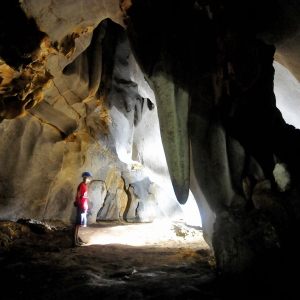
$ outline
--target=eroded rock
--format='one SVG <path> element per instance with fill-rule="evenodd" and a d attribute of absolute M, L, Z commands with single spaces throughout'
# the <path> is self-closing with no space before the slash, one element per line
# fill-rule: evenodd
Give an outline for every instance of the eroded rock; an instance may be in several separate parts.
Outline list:
<path fill-rule="evenodd" d="M 112 1 L 102 0 L 79 2 L 70 3 L 24 0 L 20 9 L 18 1 L 10 2 L 9 19 L 15 13 L 19 14 L 24 36 L 18 32 L 19 40 L 9 26 L 1 29 L 0 131 L 3 142 L 0 146 L 1 160 L 0 181 L 0 219 L 30 218 L 39 219 L 56 218 L 71 222 L 74 218 L 74 195 L 82 172 L 88 170 L 93 173 L 92 202 L 93 209 L 91 219 L 149 222 L 158 217 L 180 217 L 180 208 L 174 204 L 174 191 L 170 192 L 171 178 L 178 200 L 183 203 L 187 198 L 189 187 L 193 190 L 203 217 L 204 237 L 215 252 L 218 266 L 222 272 L 229 274 L 247 272 L 254 262 L 258 271 L 266 266 L 258 263 L 271 253 L 268 263 L 276 260 L 282 245 L 293 248 L 294 242 L 289 233 L 299 227 L 299 130 L 285 123 L 276 105 L 276 99 L 273 89 L 274 75 L 273 60 L 280 61 L 299 77 L 295 62 L 300 61 L 297 46 L 299 4 L 296 0 L 285 4 L 276 0 L 273 5 L 249 2 L 187 1 Z M 290 178 L 280 187 L 281 193 L 275 190 L 274 155 L 286 164 Z M 166 191 L 166 203 L 159 201 Z M 275 26 L 282 21 L 279 32 Z"/>

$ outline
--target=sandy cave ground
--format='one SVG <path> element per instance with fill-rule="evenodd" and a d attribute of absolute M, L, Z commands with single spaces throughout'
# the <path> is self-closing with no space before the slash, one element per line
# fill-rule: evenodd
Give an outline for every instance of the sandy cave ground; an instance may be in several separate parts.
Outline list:
<path fill-rule="evenodd" d="M 244 287 L 238 291 L 218 279 L 213 253 L 203 239 L 201 228 L 188 226 L 180 222 L 156 221 L 152 223 L 132 224 L 121 222 L 100 222 L 81 229 L 80 236 L 83 241 L 87 242 L 87 246 L 77 247 L 72 247 L 73 226 L 54 221 L 42 222 L 31 220 L 19 220 L 18 222 L 0 221 L 0 281 L 2 286 L 0 299 L 4 300 L 13 299 L 83 299 L 141 299 L 179 299 L 183 300 L 194 299 L 275 299 L 276 291 L 272 294 L 269 290 L 256 289 Z"/>

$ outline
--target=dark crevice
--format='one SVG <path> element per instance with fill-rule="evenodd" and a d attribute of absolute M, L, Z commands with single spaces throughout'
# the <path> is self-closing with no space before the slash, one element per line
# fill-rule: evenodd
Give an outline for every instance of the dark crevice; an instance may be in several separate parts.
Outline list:
<path fill-rule="evenodd" d="M 31 62 L 31 56 L 34 51 L 39 48 L 41 40 L 45 37 L 45 33 L 39 31 L 33 18 L 28 19 L 24 12 L 21 8 L 18 0 L 11 0 L 6 2 L 0 11 L 0 56 L 7 64 L 16 69 Z"/>

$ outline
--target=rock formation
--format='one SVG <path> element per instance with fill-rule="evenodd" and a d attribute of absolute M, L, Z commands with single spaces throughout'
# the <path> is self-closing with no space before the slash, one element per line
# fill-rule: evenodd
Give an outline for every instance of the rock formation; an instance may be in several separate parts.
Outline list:
<path fill-rule="evenodd" d="M 3 38 L 11 48 L 19 50 L 11 53 L 4 47 L 1 54 L 2 60 L 2 81 L 1 132 L 4 142 L 1 147 L 2 156 L 1 189 L 1 218 L 15 220 L 19 218 L 54 219 L 73 221 L 73 204 L 77 185 L 81 180 L 81 173 L 85 170 L 92 171 L 90 223 L 99 220 L 126 220 L 127 211 L 131 212 L 129 219 L 144 221 L 153 219 L 153 209 L 159 217 L 183 218 L 182 211 L 173 193 L 160 136 L 156 104 L 154 94 L 146 82 L 132 54 L 122 21 L 121 14 L 117 2 L 108 4 L 103 1 L 97 3 L 86 3 L 86 11 L 79 11 L 77 2 L 67 5 L 45 3 L 22 2 L 20 7 L 15 0 L 10 7 L 11 19 L 16 12 L 21 15 L 20 25 L 31 29 L 36 37 L 34 52 L 25 60 L 19 55 L 21 45 L 14 45 L 14 39 L 6 31 Z M 138 195 L 138 190 L 144 190 L 153 196 L 151 202 L 141 198 L 130 208 L 130 202 L 134 195 Z M 50 22 L 49 17 L 44 15 L 45 10 L 52 11 L 54 19 Z M 144 200 L 151 209 L 140 212 Z M 88 8 L 91 4 L 95 6 L 94 16 Z M 158 190 L 161 186 L 162 192 L 156 194 L 150 190 Z M 73 25 L 66 20 L 72 15 Z M 13 159 L 6 159 L 9 152 Z"/>
<path fill-rule="evenodd" d="M 14 220 L 22 218 L 73 220 L 72 208 L 76 187 L 83 171 L 88 170 L 93 173 L 90 222 L 121 219 L 130 222 L 150 222 L 155 218 L 182 218 L 181 204 L 185 203 L 191 190 L 197 202 L 201 215 L 205 240 L 214 251 L 218 267 L 223 274 L 234 275 L 265 269 L 280 257 L 283 252 L 296 246 L 292 236 L 298 231 L 300 210 L 299 199 L 299 130 L 286 123 L 276 105 L 274 90 L 274 60 L 289 70 L 300 81 L 298 43 L 300 4 L 295 0 L 287 2 L 273 1 L 271 6 L 260 1 L 140 0 L 46 1 L 16 0 L 10 2 L 8 11 L 2 11 L 0 43 L 0 113 L 1 123 L 0 218 Z M 283 186 L 278 185 L 278 167 L 283 165 L 289 182 Z"/>

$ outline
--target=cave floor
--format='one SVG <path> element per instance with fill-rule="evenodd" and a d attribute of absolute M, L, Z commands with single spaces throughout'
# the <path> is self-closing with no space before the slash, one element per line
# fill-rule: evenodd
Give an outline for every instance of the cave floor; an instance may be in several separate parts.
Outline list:
<path fill-rule="evenodd" d="M 56 221 L 50 222 L 52 230 L 48 230 L 45 226 L 30 224 L 18 224 L 8 221 L 1 221 L 0 226 L 1 257 L 0 262 L 0 281 L 2 286 L 0 299 L 6 300 L 11 299 L 107 299 L 111 300 L 120 299 L 211 299 L 293 299 L 289 289 L 284 288 L 279 291 L 269 283 L 259 282 L 237 286 L 220 280 L 216 270 L 214 257 L 212 252 L 203 239 L 201 228 L 193 227 L 177 222 L 157 222 L 145 224 L 126 224 L 122 222 L 101 222 L 81 229 L 80 236 L 88 245 L 80 247 L 72 247 L 73 227 Z M 281 297 L 284 292 L 286 297 Z"/>

